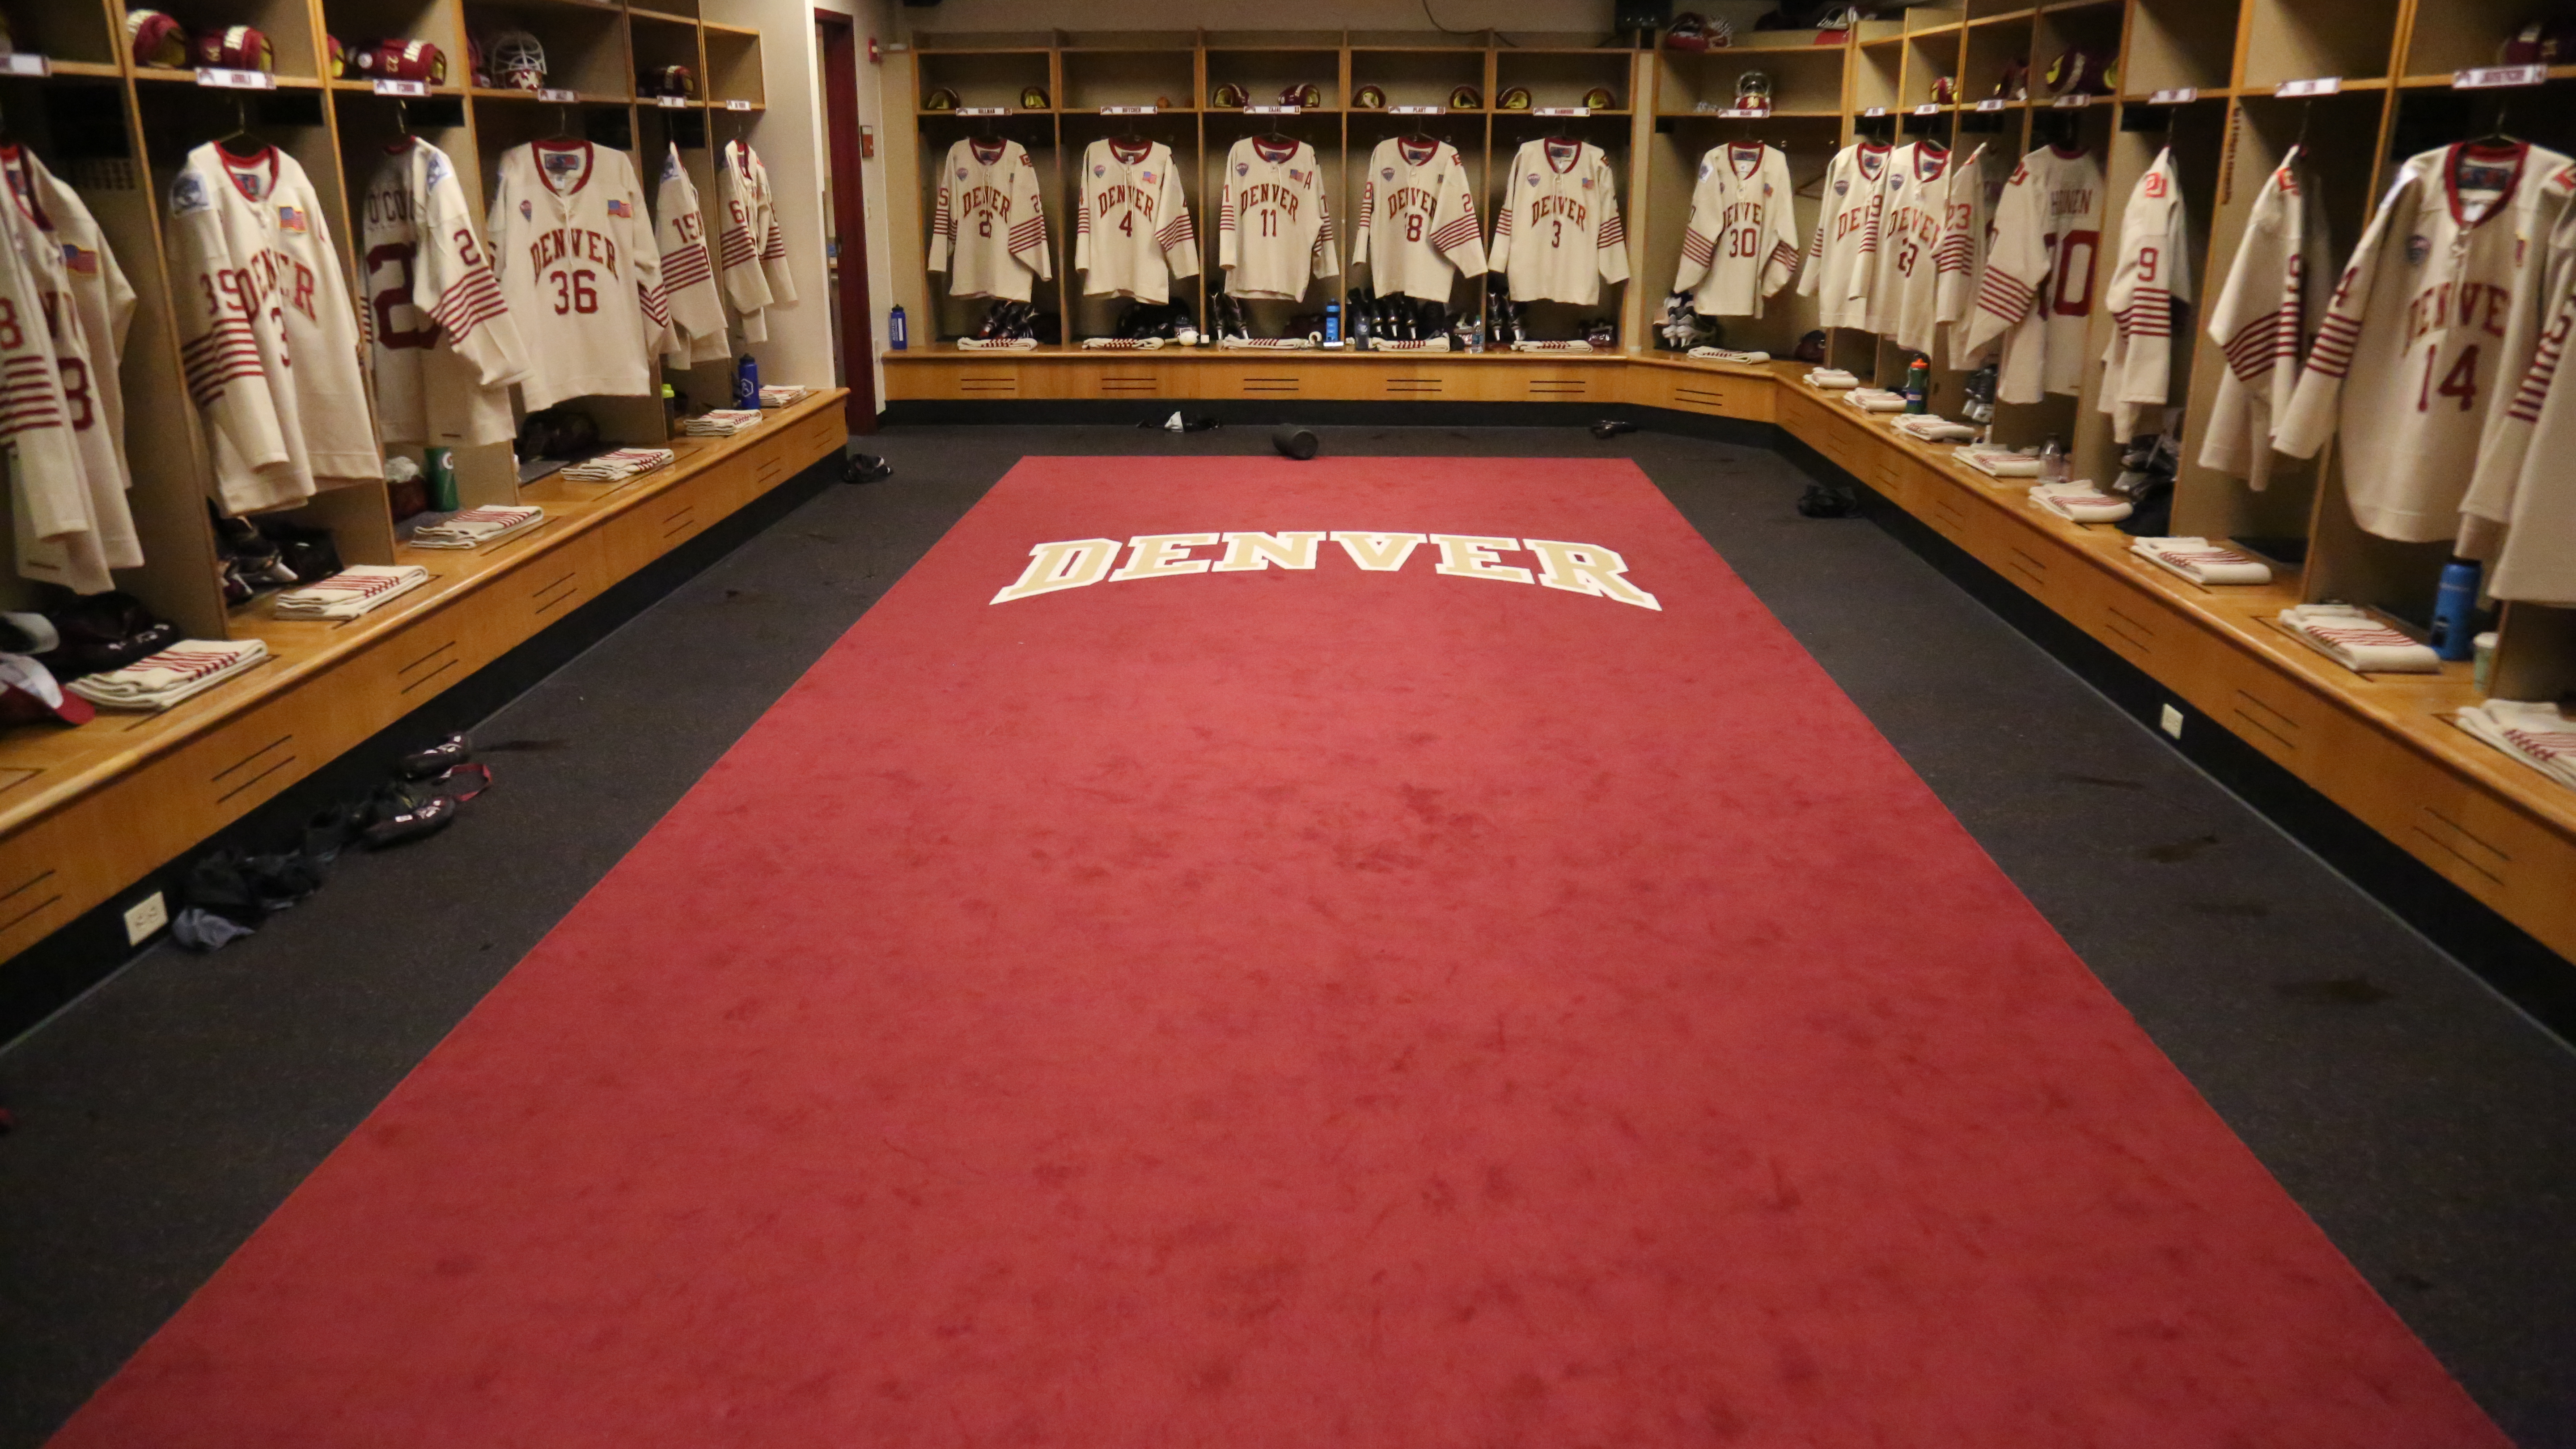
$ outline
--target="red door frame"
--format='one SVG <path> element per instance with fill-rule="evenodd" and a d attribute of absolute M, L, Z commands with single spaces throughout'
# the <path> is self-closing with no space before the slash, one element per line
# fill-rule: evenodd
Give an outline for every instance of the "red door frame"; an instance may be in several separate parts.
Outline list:
<path fill-rule="evenodd" d="M 878 430 L 876 387 L 873 368 L 875 331 L 867 270 L 868 258 L 856 88 L 857 47 L 852 17 L 818 8 L 813 13 L 821 49 L 824 117 L 836 235 L 840 248 L 838 271 L 843 374 L 849 388 L 844 417 L 851 434 L 871 434 Z"/>

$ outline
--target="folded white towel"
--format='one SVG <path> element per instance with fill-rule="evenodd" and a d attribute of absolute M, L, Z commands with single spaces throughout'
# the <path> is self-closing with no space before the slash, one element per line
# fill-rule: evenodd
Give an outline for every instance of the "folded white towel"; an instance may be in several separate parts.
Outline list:
<path fill-rule="evenodd" d="M 1035 350 L 1039 344 L 1035 338 L 987 339 L 960 338 L 955 345 L 961 350 L 1017 352 Z"/>
<path fill-rule="evenodd" d="M 814 395 L 815 389 L 811 386 L 778 384 L 760 387 L 759 399 L 762 408 L 780 408 Z"/>
<path fill-rule="evenodd" d="M 2115 522 L 2129 517 L 2133 509 L 2128 501 L 2102 492 L 2088 480 L 2063 484 L 2043 484 L 2029 489 L 2030 498 L 2045 510 L 2077 522 Z"/>
<path fill-rule="evenodd" d="M 1706 346 L 1698 346 L 1689 349 L 1686 355 L 1696 359 L 1726 361 L 1749 364 L 1766 363 L 1771 360 L 1771 355 L 1761 351 L 1742 351 Z"/>
<path fill-rule="evenodd" d="M 2035 477 L 2039 474 L 2039 462 L 2035 454 L 2024 454 L 1994 447 L 1961 447 L 1955 455 L 1967 465 L 1992 476 L 2008 478 Z"/>
<path fill-rule="evenodd" d="M 1855 388 L 1860 384 L 1857 376 L 1845 370 L 1826 368 L 1811 370 L 1804 378 L 1810 386 L 1823 390 L 1837 390 Z"/>
<path fill-rule="evenodd" d="M 675 454 L 668 449 L 631 447 L 616 449 L 566 467 L 561 476 L 568 480 L 587 482 L 617 482 L 666 466 L 675 461 Z"/>
<path fill-rule="evenodd" d="M 1383 351 L 1397 351 L 1446 352 L 1452 350 L 1452 340 L 1445 334 L 1440 336 L 1413 340 L 1399 340 L 1373 337 L 1370 341 L 1370 350 Z"/>
<path fill-rule="evenodd" d="M 2556 704 L 2489 699 L 2480 706 L 2461 709 L 2455 717 L 2465 730 L 2570 788 L 2576 788 L 2576 721 L 2568 720 Z"/>
<path fill-rule="evenodd" d="M 1136 339 L 1100 337 L 1083 338 L 1079 345 L 1084 349 L 1103 350 L 1158 350 L 1166 344 L 1166 339 L 1157 337 Z"/>
<path fill-rule="evenodd" d="M 713 409 L 703 415 L 685 420 L 682 425 L 682 433 L 693 436 L 731 436 L 761 422 L 761 412 L 756 409 Z"/>
<path fill-rule="evenodd" d="M 1923 441 L 1932 442 L 1953 442 L 1973 440 L 1978 430 L 1970 425 L 1950 421 L 1928 414 L 1901 414 L 1891 419 L 1890 427 Z"/>
<path fill-rule="evenodd" d="M 1845 393 L 1844 401 L 1855 408 L 1874 413 L 1902 413 L 1907 402 L 1902 394 L 1872 388 L 1855 388 Z"/>
<path fill-rule="evenodd" d="M 416 565 L 389 566 L 356 565 L 318 582 L 278 594 L 275 609 L 277 617 L 340 620 L 357 618 L 428 582 L 428 570 Z"/>
<path fill-rule="evenodd" d="M 2267 565 L 2240 552 L 2195 536 L 2134 539 L 2131 551 L 2161 567 L 2202 585 L 2261 585 L 2272 581 L 2272 571 Z"/>
<path fill-rule="evenodd" d="M 85 676 L 70 682 L 65 688 L 100 707 L 139 712 L 160 712 L 251 668 L 269 655 L 266 644 L 258 639 L 232 641 L 183 640 L 169 648 L 117 670 Z"/>
<path fill-rule="evenodd" d="M 1273 338 L 1221 337 L 1218 342 L 1218 347 L 1228 349 L 1271 350 L 1308 350 L 1317 347 L 1318 343 L 1311 339 L 1303 337 Z"/>
<path fill-rule="evenodd" d="M 2282 610 L 2277 619 L 2296 638 L 2357 672 L 2438 673 L 2442 664 L 2436 652 L 2359 607 L 2321 603 Z"/>
<path fill-rule="evenodd" d="M 488 545 L 538 525 L 544 517 L 543 508 L 532 505 L 488 505 L 463 511 L 417 529 L 409 542 L 418 547 L 449 549 L 470 549 Z"/>
<path fill-rule="evenodd" d="M 1581 340 L 1524 340 L 1511 343 L 1512 350 L 1522 352 L 1561 352 L 1584 353 L 1606 350 L 1594 347 L 1590 342 Z"/>

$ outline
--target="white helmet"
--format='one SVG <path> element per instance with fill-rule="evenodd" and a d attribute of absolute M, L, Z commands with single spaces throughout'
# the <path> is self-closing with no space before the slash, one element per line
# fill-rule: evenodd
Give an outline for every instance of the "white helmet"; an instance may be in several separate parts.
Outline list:
<path fill-rule="evenodd" d="M 495 35 L 485 48 L 492 75 L 498 87 L 534 91 L 542 88 L 548 71 L 543 47 L 536 37 L 525 31 L 512 30 Z"/>

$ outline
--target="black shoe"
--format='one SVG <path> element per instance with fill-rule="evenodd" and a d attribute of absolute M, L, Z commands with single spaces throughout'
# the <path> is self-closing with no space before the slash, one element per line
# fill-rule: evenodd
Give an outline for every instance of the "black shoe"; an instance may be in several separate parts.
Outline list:
<path fill-rule="evenodd" d="M 845 460 L 842 478 L 847 484 L 860 484 L 878 481 L 891 476 L 894 471 L 890 462 L 879 456 L 856 452 Z"/>
<path fill-rule="evenodd" d="M 377 819 L 365 828 L 363 837 L 370 849 L 381 849 L 414 841 L 439 832 L 451 824 L 460 807 L 456 799 L 443 795 L 431 795 L 426 798 L 394 809 L 390 804 L 380 811 Z"/>
<path fill-rule="evenodd" d="M 442 774 L 450 769 L 471 759 L 471 744 L 466 734 L 459 733 L 450 735 L 438 745 L 404 756 L 396 764 L 396 773 L 403 779 L 423 779 Z"/>
<path fill-rule="evenodd" d="M 1591 433 L 1596 439 L 1608 440 L 1617 436 L 1636 431 L 1637 425 L 1631 422 L 1620 420 L 1605 419 L 1597 421 L 1591 425 Z"/>

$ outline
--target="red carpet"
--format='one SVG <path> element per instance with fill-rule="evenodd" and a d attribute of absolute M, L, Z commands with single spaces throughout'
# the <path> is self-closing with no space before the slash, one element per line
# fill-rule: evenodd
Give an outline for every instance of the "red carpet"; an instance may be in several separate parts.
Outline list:
<path fill-rule="evenodd" d="M 62 1446 L 1402 1446 L 1843 1446 L 2428 1449 L 2505 1443 L 1901 762 L 1648 482 L 1625 462 L 1052 460 L 1018 468 L 816 667 L 374 1115 L 60 1437 Z M 1432 546 L 1381 572 L 1327 541 L 1311 567 L 1123 579 L 991 604 L 1045 542 L 1240 529 L 1442 530 L 1612 549 L 1660 606 L 1438 571 Z"/>

